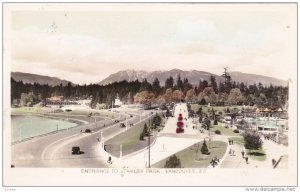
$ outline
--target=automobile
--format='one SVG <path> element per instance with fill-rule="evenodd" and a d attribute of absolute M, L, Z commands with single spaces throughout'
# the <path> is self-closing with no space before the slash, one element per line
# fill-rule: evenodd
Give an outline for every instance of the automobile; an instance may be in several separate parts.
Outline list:
<path fill-rule="evenodd" d="M 124 123 L 120 123 L 120 128 L 122 128 L 126 127 Z"/>
<path fill-rule="evenodd" d="M 81 154 L 80 147 L 78 146 L 73 146 L 72 149 L 72 155 L 79 154 Z"/>
<path fill-rule="evenodd" d="M 86 133 L 90 133 L 93 132 L 89 129 L 85 129 L 84 132 Z"/>
<path fill-rule="evenodd" d="M 130 115 L 130 117 L 133 117 L 133 115 Z"/>

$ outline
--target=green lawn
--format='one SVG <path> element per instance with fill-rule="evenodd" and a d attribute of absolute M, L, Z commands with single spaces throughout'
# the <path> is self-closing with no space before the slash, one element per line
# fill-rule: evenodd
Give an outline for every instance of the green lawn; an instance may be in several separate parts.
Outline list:
<path fill-rule="evenodd" d="M 243 137 L 232 137 L 228 139 L 234 140 L 233 141 L 233 143 L 236 144 L 243 146 L 244 146 L 245 142 Z"/>
<path fill-rule="evenodd" d="M 226 128 L 220 125 L 213 125 L 213 127 L 209 129 L 214 132 L 217 130 L 220 130 L 221 131 L 221 135 L 237 136 L 241 135 L 239 134 L 241 133 L 235 133 L 234 134 L 233 129 L 229 128 Z"/>
<path fill-rule="evenodd" d="M 266 159 L 266 155 L 264 149 L 263 151 L 263 147 L 260 148 L 256 150 L 251 150 L 251 153 L 248 149 L 247 152 L 247 153 L 251 159 L 259 161 L 264 161 Z M 228 139 L 232 139 L 234 143 L 238 144 L 242 146 L 244 146 L 245 142 L 243 138 L 244 137 L 232 137 Z"/>
<path fill-rule="evenodd" d="M 262 161 L 266 160 L 266 155 L 264 149 L 263 151 L 263 147 L 260 148 L 256 150 L 251 150 L 251 153 L 248 149 L 247 153 L 249 156 L 251 158 L 258 161 Z"/>
<path fill-rule="evenodd" d="M 231 111 L 231 109 L 236 108 L 240 109 L 243 107 L 241 106 L 237 106 L 239 105 L 233 106 L 212 106 L 208 107 L 207 105 L 191 104 L 191 109 L 196 113 L 201 106 L 202 108 L 202 112 L 203 112 L 207 113 L 208 109 L 212 110 L 213 109 L 218 112 L 220 112 L 224 113 L 224 112 L 228 107 Z"/>
<path fill-rule="evenodd" d="M 148 146 L 149 142 L 148 141 L 148 137 L 145 137 L 143 141 L 139 140 L 140 135 L 142 132 L 144 127 L 144 123 L 140 123 L 129 129 L 125 132 L 122 133 L 111 139 L 106 142 L 105 143 L 107 152 L 108 152 L 114 156 L 119 157 L 120 153 L 120 146 L 122 143 L 122 154 L 125 155 L 129 154 L 142 149 Z M 151 143 L 153 142 L 154 138 L 155 137 L 151 137 Z M 123 129 L 125 128 L 121 128 L 119 129 Z"/>
<path fill-rule="evenodd" d="M 207 140 L 207 144 L 210 152 L 210 155 L 205 155 L 201 154 L 200 150 L 203 143 L 203 142 L 198 143 L 183 150 L 175 154 L 180 159 L 181 165 L 184 168 L 204 168 L 208 167 L 211 161 L 215 156 L 219 159 L 221 159 L 224 155 L 226 151 L 227 145 L 227 143 L 220 141 L 211 141 L 211 143 L 210 144 Z M 169 158 L 169 157 L 162 160 L 151 166 L 153 168 L 164 168 L 166 162 Z M 198 154 L 197 152 L 197 147 L 199 150 Z M 199 144 L 199 149 L 198 147 Z"/>
<path fill-rule="evenodd" d="M 36 113 L 42 108 L 38 107 L 20 107 L 18 108 L 11 108 L 11 112 L 14 113 Z"/>

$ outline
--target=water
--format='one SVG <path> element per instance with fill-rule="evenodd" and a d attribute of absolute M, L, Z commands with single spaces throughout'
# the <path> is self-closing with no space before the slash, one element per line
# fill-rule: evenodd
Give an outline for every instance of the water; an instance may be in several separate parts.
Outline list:
<path fill-rule="evenodd" d="M 36 116 L 31 116 L 27 115 L 17 116 L 13 115 L 12 117 L 11 115 L 11 121 L 12 133 L 11 131 L 12 138 L 12 142 L 23 140 L 27 138 L 28 138 L 40 135 L 59 130 L 66 129 L 77 126 L 77 124 L 75 123 L 70 122 L 57 119 L 53 119 Z"/>
<path fill-rule="evenodd" d="M 245 119 L 247 123 L 254 125 L 262 126 L 264 127 L 268 127 L 279 128 L 286 127 L 286 125 L 287 121 L 282 119 L 263 118 L 254 119 L 252 118 L 243 118 Z"/>

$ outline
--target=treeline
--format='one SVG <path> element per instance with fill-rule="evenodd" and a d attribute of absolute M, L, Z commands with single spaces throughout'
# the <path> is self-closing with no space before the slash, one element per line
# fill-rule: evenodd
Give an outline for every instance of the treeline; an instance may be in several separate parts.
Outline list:
<path fill-rule="evenodd" d="M 30 94 L 33 101 L 31 102 L 42 101 L 52 96 L 63 96 L 66 98 L 78 97 L 79 98 L 92 98 L 92 102 L 91 107 L 95 107 L 97 103 L 103 103 L 110 107 L 117 94 L 124 103 L 138 103 L 150 105 L 155 103 L 161 105 L 173 102 L 185 101 L 186 102 L 197 102 L 201 104 L 205 104 L 209 103 L 217 105 L 223 105 L 227 104 L 232 105 L 239 105 L 243 104 L 248 105 L 252 105 L 256 104 L 259 107 L 283 108 L 285 106 L 288 99 L 288 88 L 280 86 L 264 86 L 260 83 L 251 85 L 231 81 L 230 76 L 226 73 L 224 82 L 217 83 L 214 76 L 210 76 L 210 81 L 200 80 L 197 86 L 190 84 L 187 78 L 181 79 L 180 74 L 175 79 L 172 77 L 167 78 L 165 82 L 161 82 L 156 78 L 153 83 L 149 83 L 146 78 L 141 82 L 137 81 L 129 82 L 126 81 L 116 82 L 106 85 L 91 84 L 89 85 L 80 85 L 72 86 L 71 83 L 65 86 L 61 85 L 57 86 L 41 85 L 36 83 L 34 84 L 24 84 L 22 81 L 18 82 L 11 78 L 11 102 L 14 104 L 20 104 L 22 93 L 28 95 Z"/>

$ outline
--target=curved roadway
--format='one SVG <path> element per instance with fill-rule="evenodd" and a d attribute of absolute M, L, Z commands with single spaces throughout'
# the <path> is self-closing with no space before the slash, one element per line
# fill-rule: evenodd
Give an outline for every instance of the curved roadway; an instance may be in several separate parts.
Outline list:
<path fill-rule="evenodd" d="M 101 137 L 101 131 L 102 133 L 103 139 L 113 137 L 123 132 L 125 128 L 120 128 L 120 123 L 126 123 L 125 116 L 124 114 L 117 119 L 121 122 L 115 123 L 115 119 L 108 119 L 84 125 L 81 125 L 71 129 L 41 137 L 37 137 L 27 141 L 12 145 L 12 164 L 16 167 L 110 167 L 106 160 L 107 155 L 101 153 L 99 140 Z M 145 121 L 150 117 L 148 112 L 148 114 L 136 116 L 136 115 L 131 117 L 127 114 L 127 124 L 131 123 L 135 124 L 140 121 Z M 85 153 L 78 155 L 72 155 L 71 152 L 72 146 L 80 146 L 80 150 Z M 83 133 L 80 131 L 86 129 L 91 129 L 93 133 Z M 131 129 L 129 125 L 127 129 Z"/>

